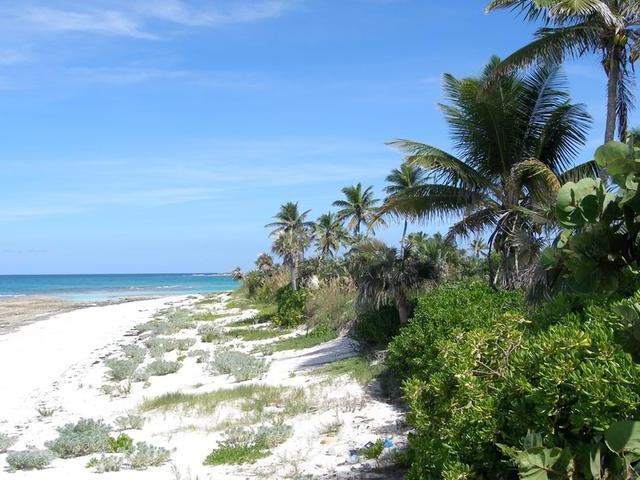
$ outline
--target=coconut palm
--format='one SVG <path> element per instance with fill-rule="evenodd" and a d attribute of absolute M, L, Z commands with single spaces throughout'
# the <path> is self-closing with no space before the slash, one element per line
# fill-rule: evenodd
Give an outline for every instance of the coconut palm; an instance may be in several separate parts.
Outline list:
<path fill-rule="evenodd" d="M 470 248 L 472 253 L 475 258 L 480 258 L 480 256 L 485 254 L 488 248 L 487 243 L 480 237 L 478 236 L 472 240 L 470 244 Z"/>
<path fill-rule="evenodd" d="M 447 238 L 475 236 L 489 230 L 489 247 L 500 253 L 501 263 L 492 278 L 492 284 L 500 283 L 509 289 L 517 286 L 528 266 L 537 260 L 536 241 L 524 242 L 523 237 L 538 239 L 547 220 L 556 191 L 563 182 L 595 174 L 594 161 L 572 168 L 574 158 L 584 144 L 590 119 L 583 105 L 571 103 L 564 80 L 557 66 L 539 65 L 526 74 L 515 72 L 496 73 L 501 63 L 499 58 L 493 57 L 480 78 L 457 79 L 450 75 L 444 75 L 444 88 L 450 103 L 440 106 L 450 127 L 456 154 L 448 153 L 433 146 L 408 140 L 391 142 L 407 154 L 406 163 L 422 166 L 433 179 L 428 183 L 407 189 L 403 194 L 387 200 L 381 211 L 422 220 L 440 217 L 462 216 L 448 231 Z"/>
<path fill-rule="evenodd" d="M 321 258 L 333 258 L 337 252 L 348 240 L 348 234 L 344 229 L 341 221 L 335 213 L 330 212 L 322 215 L 318 218 L 315 224 L 315 237 L 316 247 Z"/>
<path fill-rule="evenodd" d="M 387 195 L 392 198 L 395 196 L 400 195 L 409 188 L 417 186 L 424 185 L 426 181 L 425 171 L 417 165 L 404 163 L 397 169 L 393 169 L 386 179 L 389 184 L 384 190 Z M 401 243 L 404 246 L 408 225 L 408 218 L 405 217 Z"/>
<path fill-rule="evenodd" d="M 272 256 L 268 254 L 263 252 L 257 258 L 255 263 L 256 267 L 260 272 L 268 274 L 272 270 L 274 265 L 274 261 Z"/>
<path fill-rule="evenodd" d="M 640 1 L 633 0 L 492 0 L 487 7 L 488 12 L 498 9 L 508 9 L 520 11 L 527 20 L 534 21 L 542 18 L 546 25 L 538 30 L 534 41 L 514 53 L 505 60 L 505 65 L 524 66 L 540 59 L 559 63 L 567 56 L 576 58 L 589 54 L 597 54 L 601 57 L 604 70 L 607 77 L 607 106 L 605 142 L 613 140 L 617 123 L 620 139 L 624 140 L 626 135 L 628 114 L 633 98 L 633 64 L 640 56 Z"/>
<path fill-rule="evenodd" d="M 374 197 L 373 188 L 370 186 L 363 190 L 361 182 L 356 185 L 346 187 L 341 190 L 346 199 L 333 202 L 333 206 L 340 208 L 337 215 L 341 221 L 347 221 L 348 228 L 353 231 L 355 238 L 360 236 L 362 226 L 365 225 L 370 231 L 375 223 L 383 224 L 382 219 L 377 214 L 377 208 L 379 200 Z"/>
<path fill-rule="evenodd" d="M 289 202 L 280 207 L 279 211 L 274 218 L 276 220 L 265 227 L 273 229 L 271 235 L 274 239 L 273 252 L 282 257 L 284 265 L 288 266 L 290 270 L 291 282 L 291 286 L 293 290 L 297 290 L 297 280 L 299 264 L 304 258 L 304 251 L 311 243 L 313 223 L 307 220 L 310 210 L 300 212 L 297 203 Z"/>
<path fill-rule="evenodd" d="M 409 235 L 407 241 L 407 246 L 414 253 L 428 260 L 434 267 L 437 271 L 440 278 L 449 278 L 457 269 L 461 262 L 464 253 L 458 247 L 454 239 L 445 237 L 441 233 L 436 233 L 431 236 L 423 232 L 417 232 Z"/>
<path fill-rule="evenodd" d="M 404 249 L 401 253 L 379 241 L 370 239 L 361 242 L 355 245 L 348 255 L 348 268 L 357 290 L 356 304 L 360 307 L 378 307 L 383 304 L 393 303 L 398 311 L 399 318 L 401 323 L 407 323 L 410 315 L 410 304 L 408 300 L 410 293 L 422 287 L 426 282 L 436 280 L 437 274 L 433 264 L 418 255 L 413 254 L 411 249 Z"/>

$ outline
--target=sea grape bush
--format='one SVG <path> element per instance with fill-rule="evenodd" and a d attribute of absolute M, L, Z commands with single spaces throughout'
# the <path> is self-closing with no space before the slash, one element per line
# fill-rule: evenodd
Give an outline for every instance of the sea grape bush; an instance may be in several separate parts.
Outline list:
<path fill-rule="evenodd" d="M 640 410 L 640 369 L 619 340 L 631 334 L 612 304 L 594 299 L 577 307 L 575 300 L 562 297 L 535 312 L 529 312 L 519 292 L 497 292 L 482 284 L 442 285 L 419 299 L 413 319 L 389 345 L 389 364 L 402 379 L 405 398 L 410 408 L 408 419 L 415 432 L 410 438 L 410 450 L 414 456 L 408 479 L 439 478 L 515 478 L 516 471 L 504 447 L 518 449 L 529 431 L 538 432 L 547 447 L 576 451 L 600 436 L 618 421 L 635 420 Z"/>
<path fill-rule="evenodd" d="M 583 293 L 602 292 L 615 292 L 630 283 L 638 274 L 640 254 L 640 149 L 631 143 L 610 142 L 597 149 L 594 160 L 607 174 L 613 190 L 599 179 L 585 178 L 576 183 L 568 182 L 558 191 L 555 211 L 559 224 L 564 227 L 553 246 L 542 253 L 542 264 L 546 273 L 546 284 Z"/>

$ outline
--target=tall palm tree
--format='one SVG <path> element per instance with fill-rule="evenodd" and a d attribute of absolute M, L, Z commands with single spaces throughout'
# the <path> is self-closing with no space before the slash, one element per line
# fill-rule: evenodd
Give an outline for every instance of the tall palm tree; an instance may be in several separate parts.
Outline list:
<path fill-rule="evenodd" d="M 407 245 L 409 249 L 416 254 L 428 260 L 434 267 L 437 271 L 440 278 L 446 278 L 456 271 L 461 262 L 464 253 L 459 249 L 454 239 L 445 237 L 438 232 L 431 236 L 423 232 L 417 232 L 408 235 Z"/>
<path fill-rule="evenodd" d="M 576 58 L 589 54 L 599 54 L 607 79 L 607 106 L 605 142 L 613 140 L 617 124 L 620 139 L 624 141 L 626 135 L 628 114 L 633 98 L 632 92 L 634 88 L 632 70 L 634 62 L 640 57 L 640 2 L 636 0 L 492 0 L 487 7 L 487 12 L 499 9 L 519 10 L 528 21 L 535 21 L 542 18 L 546 26 L 538 30 L 534 41 L 514 53 L 505 60 L 505 65 L 522 66 L 527 65 L 538 59 L 559 63 L 567 56 Z"/>
<path fill-rule="evenodd" d="M 311 242 L 313 223 L 307 220 L 310 210 L 300 212 L 297 203 L 289 202 L 280 207 L 279 211 L 274 217 L 275 221 L 266 225 L 266 228 L 272 228 L 271 236 L 274 238 L 273 251 L 283 258 L 283 263 L 290 268 L 291 283 L 292 290 L 297 290 L 297 281 L 299 264 L 304 259 L 304 252 Z"/>
<path fill-rule="evenodd" d="M 359 237 L 361 232 L 361 228 L 363 224 L 370 230 L 375 223 L 384 223 L 377 215 L 377 208 L 379 200 L 374 197 L 373 188 L 370 186 L 363 190 L 361 182 L 356 185 L 346 187 L 341 190 L 346 199 L 333 202 L 333 206 L 340 208 L 337 215 L 340 220 L 348 222 L 348 228 L 352 230 L 355 237 Z"/>
<path fill-rule="evenodd" d="M 330 212 L 322 215 L 318 218 L 315 224 L 315 241 L 318 252 L 321 258 L 333 258 L 342 245 L 348 240 L 348 234 L 344 229 L 341 221 L 335 213 Z"/>
<path fill-rule="evenodd" d="M 423 185 L 426 183 L 426 175 L 424 170 L 417 165 L 404 163 L 397 169 L 393 169 L 386 179 L 389 184 L 384 190 L 388 197 L 392 197 L 400 195 L 408 189 L 412 187 Z M 401 244 L 404 245 L 408 226 L 408 218 L 405 216 Z"/>
<path fill-rule="evenodd" d="M 557 66 L 540 65 L 526 74 L 515 72 L 495 73 L 502 61 L 494 56 L 479 78 L 457 79 L 450 75 L 444 75 L 444 87 L 449 103 L 440 106 L 450 127 L 455 153 L 448 153 L 433 146 L 408 140 L 391 142 L 407 154 L 406 162 L 422 166 L 433 179 L 428 183 L 407 189 L 403 194 L 387 201 L 381 210 L 424 220 L 436 217 L 463 216 L 449 230 L 447 237 L 468 237 L 490 230 L 489 246 L 501 254 L 501 265 L 492 277 L 492 284 L 500 283 L 509 289 L 517 286 L 525 267 L 536 261 L 536 242 L 524 242 L 523 238 L 536 239 L 540 236 L 541 223 L 545 223 L 557 190 L 564 181 L 596 173 L 595 162 L 568 169 L 585 141 L 590 119 L 583 105 L 571 103 L 564 81 Z"/>

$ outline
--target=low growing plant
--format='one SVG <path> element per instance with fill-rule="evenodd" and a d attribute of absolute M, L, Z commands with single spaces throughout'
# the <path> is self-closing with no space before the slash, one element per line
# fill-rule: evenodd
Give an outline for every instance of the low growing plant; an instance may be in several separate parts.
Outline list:
<path fill-rule="evenodd" d="M 131 378 L 140 363 L 130 358 L 125 358 L 123 359 L 110 359 L 105 362 L 105 364 L 109 370 L 108 375 L 111 380 L 120 381 Z"/>
<path fill-rule="evenodd" d="M 236 351 L 220 351 L 209 365 L 211 371 L 220 374 L 228 374 L 232 376 L 238 381 L 244 381 L 256 378 L 263 374 L 268 369 L 265 361 L 252 356 L 248 354 Z"/>
<path fill-rule="evenodd" d="M 128 414 L 123 416 L 117 417 L 114 423 L 118 430 L 140 430 L 144 426 L 145 420 L 143 416 L 132 414 Z"/>
<path fill-rule="evenodd" d="M 103 454 L 99 457 L 95 457 L 90 459 L 88 463 L 86 464 L 86 468 L 93 468 L 95 472 L 100 474 L 110 472 L 116 472 L 121 470 L 123 466 L 123 461 L 122 457 L 111 455 L 108 456 Z"/>
<path fill-rule="evenodd" d="M 128 462 L 132 469 L 139 470 L 143 470 L 149 467 L 159 466 L 167 462 L 170 458 L 170 451 L 164 448 L 151 445 L 144 442 L 138 442 L 130 452 L 126 456 Z"/>
<path fill-rule="evenodd" d="M 225 339 L 225 335 L 223 331 L 219 326 L 215 325 L 205 325 L 199 326 L 198 333 L 201 337 L 202 342 L 207 343 L 217 343 L 221 342 Z"/>
<path fill-rule="evenodd" d="M 71 423 L 65 425 L 57 429 L 59 434 L 58 438 L 45 444 L 47 448 L 61 458 L 69 458 L 82 456 L 95 453 L 108 451 L 110 444 L 110 427 L 101 421 L 97 421 L 92 419 L 82 419 L 75 424 Z"/>
<path fill-rule="evenodd" d="M 27 450 L 11 452 L 7 454 L 6 461 L 12 471 L 23 470 L 40 470 L 45 468 L 50 464 L 53 459 L 53 455 L 50 451 L 46 450 L 29 449 Z"/>
<path fill-rule="evenodd" d="M 156 360 L 147 365 L 145 371 L 151 376 L 162 376 L 175 373 L 181 368 L 182 364 L 179 362 L 168 361 L 162 360 Z"/>
<path fill-rule="evenodd" d="M 108 452 L 113 453 L 125 453 L 130 452 L 133 448 L 133 439 L 125 433 L 120 433 L 117 438 L 109 437 L 109 445 Z"/>
<path fill-rule="evenodd" d="M 4 434 L 6 433 L 0 433 L 0 453 L 6 453 L 8 450 L 10 448 L 15 444 L 19 436 Z"/>

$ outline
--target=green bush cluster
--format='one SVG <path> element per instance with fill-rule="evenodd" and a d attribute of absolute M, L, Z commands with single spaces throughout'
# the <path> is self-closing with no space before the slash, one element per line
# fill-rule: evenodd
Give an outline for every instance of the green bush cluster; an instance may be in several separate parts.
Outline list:
<path fill-rule="evenodd" d="M 389 345 L 389 364 L 404 380 L 404 394 L 410 408 L 408 419 L 415 431 L 410 440 L 413 462 L 408 479 L 439 478 L 516 478 L 515 468 L 498 444 L 517 448 L 530 430 L 539 433 L 549 448 L 575 448 L 589 442 L 616 421 L 637 417 L 640 406 L 640 368 L 617 341 L 621 336 L 632 335 L 610 305 L 596 301 L 581 308 L 567 299 L 559 299 L 534 314 L 527 314 L 520 292 L 497 292 L 482 284 L 444 285 L 420 299 L 413 319 Z"/>
<path fill-rule="evenodd" d="M 250 464 L 254 463 L 261 458 L 268 456 L 270 450 L 285 442 L 291 435 L 293 430 L 291 426 L 281 423 L 272 425 L 262 426 L 255 430 L 240 428 L 230 429 L 227 433 L 224 440 L 207 456 L 204 462 L 205 465 L 238 464 Z"/>
<path fill-rule="evenodd" d="M 400 321 L 397 309 L 393 306 L 389 305 L 383 305 L 378 308 L 359 312 L 357 314 L 356 320 L 351 330 L 351 335 L 360 342 L 372 347 L 376 347 L 385 348 L 389 343 L 398 333 L 400 329 Z"/>
<path fill-rule="evenodd" d="M 209 366 L 210 370 L 215 373 L 232 375 L 238 381 L 244 381 L 253 379 L 259 377 L 268 369 L 265 361 L 243 352 L 228 350 L 217 353 Z"/>
<path fill-rule="evenodd" d="M 28 449 L 30 450 L 27 450 L 11 452 L 7 455 L 6 460 L 11 471 L 22 470 L 40 470 L 46 468 L 54 458 L 53 454 L 47 450 Z"/>
<path fill-rule="evenodd" d="M 305 303 L 309 294 L 308 290 L 301 288 L 294 291 L 289 284 L 279 289 L 276 296 L 277 310 L 273 320 L 273 325 L 277 327 L 289 328 L 298 326 L 305 322 Z"/>

